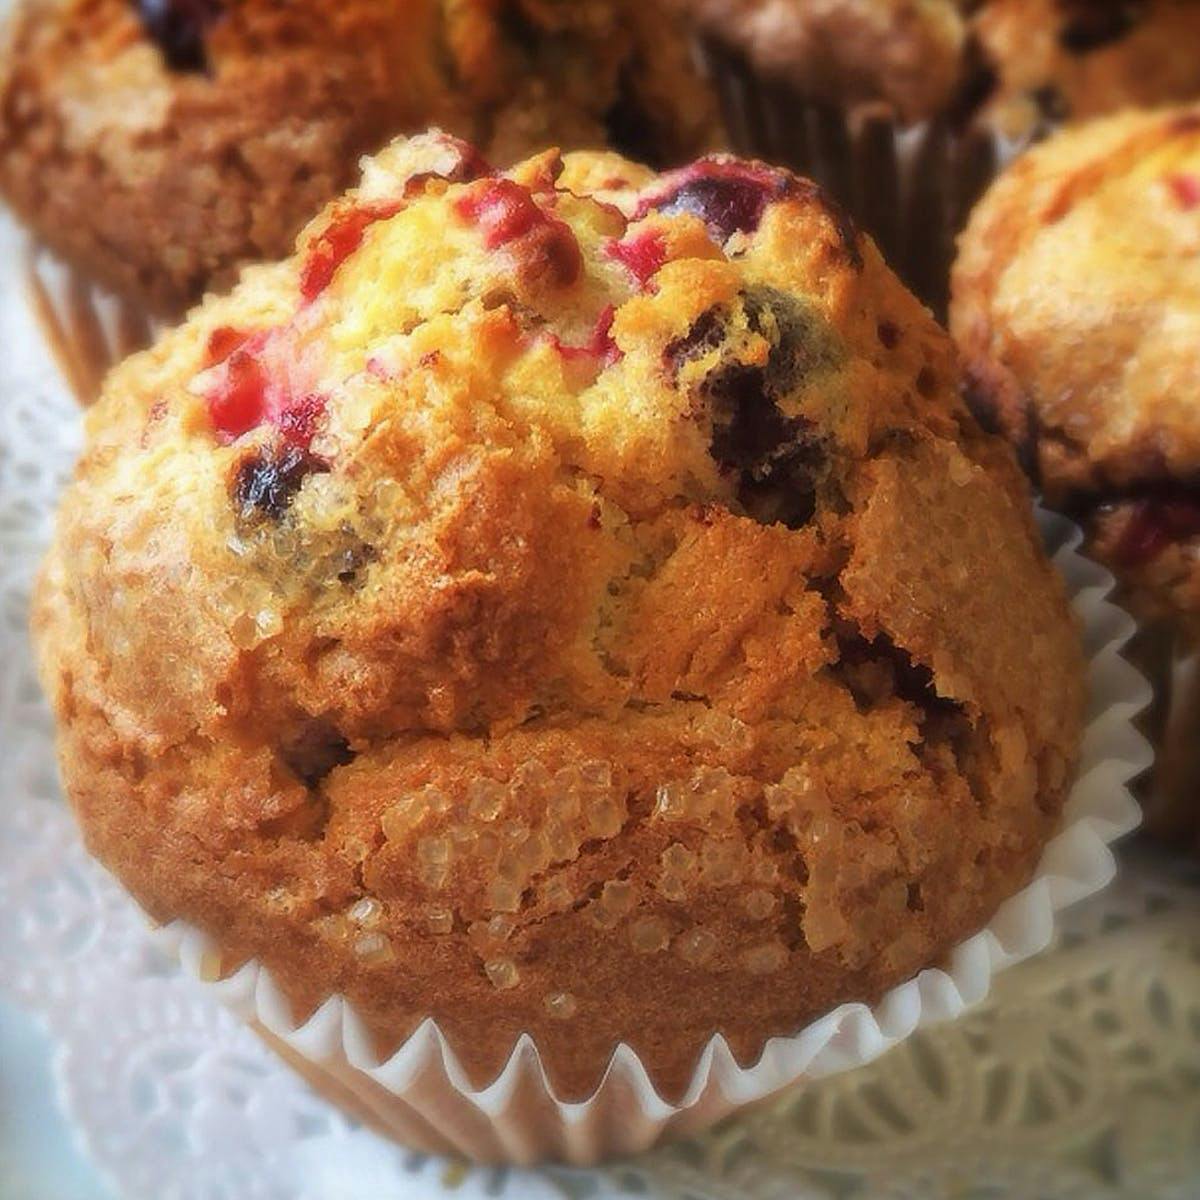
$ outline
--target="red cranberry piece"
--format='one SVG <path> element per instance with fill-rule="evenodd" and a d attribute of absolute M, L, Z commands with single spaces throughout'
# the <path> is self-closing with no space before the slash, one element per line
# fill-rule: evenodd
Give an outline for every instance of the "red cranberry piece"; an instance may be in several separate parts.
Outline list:
<path fill-rule="evenodd" d="M 270 374 L 259 356 L 270 335 L 259 333 L 242 340 L 226 359 L 218 381 L 206 395 L 210 416 L 221 442 L 229 443 L 251 430 L 268 423 L 278 430 L 286 443 L 307 451 L 317 430 L 325 408 L 325 397 L 316 394 L 290 395 Z M 217 330 L 217 350 L 225 349 L 226 329 Z"/>
<path fill-rule="evenodd" d="M 573 282 L 582 271 L 582 256 L 572 230 L 566 223 L 547 214 L 535 201 L 529 190 L 510 180 L 499 177 L 469 191 L 456 202 L 456 209 L 463 218 L 481 227 L 485 249 L 493 250 L 510 244 L 524 266 L 535 274 L 548 274 L 564 287 Z"/>
<path fill-rule="evenodd" d="M 611 241 L 607 244 L 605 252 L 608 256 L 622 263 L 643 287 L 661 268 L 665 262 L 667 249 L 665 239 L 660 230 L 645 230 L 619 241 Z"/>
<path fill-rule="evenodd" d="M 204 39 L 208 27 L 221 15 L 223 8 L 222 0 L 134 0 L 136 9 L 147 33 L 158 46 L 167 64 L 172 70 L 202 72 L 208 67 Z"/>
<path fill-rule="evenodd" d="M 615 312 L 613 306 L 609 305 L 600 313 L 588 342 L 581 346 L 572 346 L 564 343 L 554 334 L 550 339 L 556 350 L 567 359 L 587 358 L 600 359 L 605 366 L 617 361 L 622 357 L 622 353 L 610 334 Z"/>
<path fill-rule="evenodd" d="M 637 219 L 654 209 L 668 215 L 688 213 L 704 221 L 713 237 L 722 244 L 736 232 L 751 232 L 758 228 L 767 205 L 784 194 L 788 185 L 787 176 L 754 164 L 716 159 L 702 159 L 665 177 L 663 186 L 641 201 L 636 214 Z"/>
<path fill-rule="evenodd" d="M 397 201 L 362 206 L 337 214 L 311 244 L 300 274 L 300 291 L 305 301 L 312 301 L 328 286 L 342 262 L 360 247 L 367 227 L 376 222 L 395 215 L 403 205 Z"/>
<path fill-rule="evenodd" d="M 468 220 L 480 225 L 484 235 L 484 244 L 487 249 L 493 249 L 522 237 L 537 225 L 550 219 L 538 206 L 529 191 L 511 180 L 500 178 L 489 182 L 485 187 L 468 192 L 457 203 L 458 211 Z"/>
<path fill-rule="evenodd" d="M 1166 182 L 1179 208 L 1185 211 L 1190 211 L 1200 205 L 1200 178 L 1194 175 L 1183 173 L 1178 173 L 1168 177 Z"/>
<path fill-rule="evenodd" d="M 268 379 L 260 361 L 245 350 L 237 350 L 229 357 L 224 380 L 207 397 L 211 420 L 222 440 L 231 441 L 259 425 L 265 420 L 268 412 Z"/>
<path fill-rule="evenodd" d="M 493 168 L 471 143 L 443 131 L 438 131 L 435 135 L 438 142 L 453 151 L 457 156 L 458 162 L 450 170 L 440 170 L 434 174 L 451 182 L 468 182 L 493 174 Z M 413 177 L 415 181 L 421 182 L 430 177 L 428 173 Z"/>

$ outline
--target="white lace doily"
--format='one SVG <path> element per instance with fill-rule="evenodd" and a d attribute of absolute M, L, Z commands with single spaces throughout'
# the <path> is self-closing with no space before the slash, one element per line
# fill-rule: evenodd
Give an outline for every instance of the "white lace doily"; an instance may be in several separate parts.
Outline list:
<path fill-rule="evenodd" d="M 817 1084 L 739 1117 L 705 1137 L 603 1170 L 481 1170 L 407 1153 L 363 1130 L 314 1095 L 249 1033 L 150 948 L 137 910 L 83 852 L 56 785 L 49 722 L 33 677 L 24 631 L 30 577 L 48 533 L 53 502 L 77 449 L 77 412 L 41 345 L 15 270 L 0 273 L 0 619 L 0 755 L 6 784 L 0 831 L 0 988 L 42 1019 L 54 1039 L 60 1102 L 98 1169 L 127 1200 L 400 1200 L 411 1197 L 644 1197 L 703 1200 L 1194 1200 L 1200 1192 L 1200 874 L 1141 849 L 1126 853 L 1118 885 L 1066 915 L 1054 950 L 997 978 L 989 1001 L 953 1024 L 920 1033 L 871 1066 Z M 0 224 L 0 263 L 18 261 L 15 233 Z"/>

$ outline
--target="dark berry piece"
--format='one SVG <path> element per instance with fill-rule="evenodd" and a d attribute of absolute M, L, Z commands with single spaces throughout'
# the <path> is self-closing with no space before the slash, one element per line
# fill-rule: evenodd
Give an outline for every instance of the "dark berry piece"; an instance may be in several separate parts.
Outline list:
<path fill-rule="evenodd" d="M 807 420 L 785 417 L 765 390 L 763 372 L 749 368 L 731 369 L 713 381 L 714 424 L 711 445 L 712 456 L 723 468 L 738 472 L 738 500 L 747 513 L 764 524 L 780 523 L 796 529 L 810 521 L 815 510 L 817 481 L 825 458 Z"/>
<path fill-rule="evenodd" d="M 1059 32 L 1059 44 L 1067 51 L 1076 55 L 1083 55 L 1112 44 L 1128 34 L 1138 23 L 1144 14 L 1145 4 L 1136 0 L 1069 0 L 1061 6 L 1067 10 L 1067 17 Z"/>
<path fill-rule="evenodd" d="M 158 46 L 168 67 L 177 71 L 204 72 L 207 68 L 205 37 L 208 28 L 223 13 L 223 0 L 134 0 L 135 7 L 148 34 Z"/>
<path fill-rule="evenodd" d="M 787 177 L 781 173 L 747 163 L 718 160 L 701 160 L 666 177 L 663 188 L 642 202 L 637 213 L 638 218 L 653 209 L 667 215 L 690 214 L 703 220 L 714 239 L 722 244 L 736 232 L 750 233 L 757 229 L 768 204 L 787 191 Z"/>
<path fill-rule="evenodd" d="M 266 446 L 246 458 L 239 464 L 234 485 L 234 498 L 243 519 L 248 520 L 258 516 L 264 516 L 274 521 L 281 520 L 292 500 L 309 474 L 327 469 L 324 463 L 297 445 Z"/>
<path fill-rule="evenodd" d="M 837 355 L 818 319 L 798 300 L 770 287 L 751 288 L 742 298 L 747 325 L 771 345 L 764 366 L 718 359 L 699 386 L 712 422 L 711 455 L 724 471 L 737 473 L 739 501 L 750 515 L 765 523 L 779 522 L 795 528 L 810 520 L 815 507 L 817 488 L 825 472 L 825 454 L 818 436 L 804 417 L 786 415 L 780 404 L 813 373 L 830 367 Z M 724 344 L 731 314 L 715 308 L 700 316 L 687 335 L 666 347 L 665 364 L 676 377 L 686 363 L 701 359 Z"/>
<path fill-rule="evenodd" d="M 861 270 L 863 263 L 857 230 L 845 210 L 813 182 L 761 164 L 720 157 L 704 158 L 666 175 L 650 193 L 641 198 L 633 219 L 639 220 L 652 210 L 669 215 L 688 213 L 703 220 L 713 238 L 722 245 L 736 232 L 750 233 L 757 229 L 767 208 L 771 203 L 789 196 L 803 198 L 822 209 L 834 225 L 838 241 L 837 249 L 855 270 Z"/>
<path fill-rule="evenodd" d="M 725 339 L 727 331 L 728 312 L 719 308 L 707 310 L 700 315 L 685 335 L 667 344 L 664 351 L 664 361 L 672 378 L 677 377 L 686 363 L 703 357 L 720 346 Z"/>

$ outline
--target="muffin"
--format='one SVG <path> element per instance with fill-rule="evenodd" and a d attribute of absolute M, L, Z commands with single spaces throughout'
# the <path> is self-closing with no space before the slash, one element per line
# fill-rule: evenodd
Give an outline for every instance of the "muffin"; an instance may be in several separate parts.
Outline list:
<path fill-rule="evenodd" d="M 1070 122 L 1116 113 L 1127 107 L 1153 107 L 1200 98 L 1200 8 L 1190 0 L 985 0 L 971 21 L 971 31 L 977 71 L 972 87 L 982 103 L 976 117 L 1007 137 L 1022 140 Z"/>
<path fill-rule="evenodd" d="M 652 6 L 628 0 L 510 0 L 303 0 L 23 0 L 11 22 L 0 64 L 0 191 L 36 235 L 94 277 L 160 312 L 177 311 L 211 287 L 229 283 L 239 263 L 286 255 L 301 225 L 356 177 L 358 158 L 396 134 L 439 124 L 468 137 L 506 162 L 554 141 L 577 147 L 603 147 L 611 139 L 650 159 L 688 158 L 707 145 L 714 132 L 713 104 L 688 57 L 685 40 Z"/>
<path fill-rule="evenodd" d="M 841 107 L 876 100 L 892 105 L 906 123 L 925 118 L 943 110 L 958 85 L 967 24 L 956 0 L 677 0 L 673 2 L 704 30 L 737 49 L 768 76 L 790 82 L 807 98 Z"/>
<path fill-rule="evenodd" d="M 630 1045 L 663 1096 L 679 1099 L 711 1034 L 722 1032 L 740 1062 L 845 1000 L 872 1000 L 973 932 L 1028 878 L 1059 819 L 1081 736 L 1081 651 L 1060 582 L 1044 558 L 1012 451 L 979 429 L 961 402 L 953 345 L 833 203 L 809 182 L 763 164 L 715 156 L 662 176 L 608 152 L 538 155 L 499 175 L 462 143 L 433 134 L 395 143 L 366 165 L 362 184 L 311 222 L 287 262 L 247 269 L 237 287 L 116 370 L 87 419 L 87 441 L 36 594 L 33 624 L 45 686 L 57 715 L 63 776 L 89 846 L 159 923 L 181 918 L 217 939 L 224 971 L 257 959 L 300 1016 L 342 993 L 385 1055 L 432 1017 L 476 1086 L 492 1081 L 521 1034 L 530 1034 L 559 1096 L 578 1100 L 596 1087 L 618 1042 Z"/>
<path fill-rule="evenodd" d="M 1175 110 L 1120 115 L 1060 135 L 1024 156 L 990 189 L 965 231 L 953 276 L 952 331 L 963 351 L 973 406 L 980 418 L 1012 439 L 1049 503 L 1083 518 L 1096 554 L 1120 576 L 1141 613 L 1173 618 L 1194 635 L 1200 634 L 1200 414 L 1194 395 L 1200 333 L 1200 106 Z"/>
<path fill-rule="evenodd" d="M 991 189 L 970 221 L 954 271 L 951 328 L 964 354 L 971 402 L 984 423 L 1008 435 L 1049 502 L 1082 522 L 1091 552 L 1115 572 L 1135 613 L 1172 631 L 1181 654 L 1195 648 L 1200 632 L 1200 409 L 1195 398 L 1200 332 L 1200 106 L 1111 117 L 1059 135 L 1020 159 Z M 1177 732 L 1179 747 L 1195 759 L 1195 717 Z M 1194 773 L 1165 748 L 1166 771 L 1194 781 Z M 1197 817 L 1193 786 L 1179 789 L 1194 823 Z M 1160 688 L 1171 686 L 1161 669 Z"/>

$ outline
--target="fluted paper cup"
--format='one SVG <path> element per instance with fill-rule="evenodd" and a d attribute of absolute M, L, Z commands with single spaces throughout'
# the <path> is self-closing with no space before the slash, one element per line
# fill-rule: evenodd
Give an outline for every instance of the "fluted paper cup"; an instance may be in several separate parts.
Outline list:
<path fill-rule="evenodd" d="M 392 1056 L 378 1060 L 364 1026 L 344 997 L 331 995 L 304 1023 L 295 1024 L 289 1005 L 266 967 L 253 960 L 221 979 L 218 942 L 180 921 L 156 931 L 156 937 L 212 995 L 232 1009 L 317 1088 L 379 1131 L 406 1145 L 481 1161 L 525 1164 L 551 1159 L 580 1165 L 639 1152 L 666 1138 L 700 1131 L 733 1111 L 803 1082 L 865 1064 L 922 1027 L 956 1016 L 988 994 L 993 973 L 1043 949 L 1052 938 L 1055 911 L 1105 886 L 1116 869 L 1108 844 L 1136 826 L 1140 815 L 1127 785 L 1150 765 L 1153 755 L 1133 721 L 1150 704 L 1150 687 L 1122 653 L 1136 626 L 1111 600 L 1112 575 L 1079 555 L 1080 530 L 1060 517 L 1040 515 L 1048 549 L 1065 578 L 1083 633 L 1088 664 L 1089 704 L 1078 779 L 1070 795 L 1057 835 L 1048 843 L 1032 882 L 1002 905 L 987 926 L 955 948 L 942 962 L 891 990 L 874 1004 L 847 1003 L 790 1035 L 770 1038 L 756 1064 L 740 1067 L 719 1033 L 701 1053 L 686 1092 L 676 1104 L 661 1098 L 633 1049 L 617 1044 L 606 1073 L 593 1095 L 579 1103 L 559 1100 L 546 1076 L 535 1043 L 526 1035 L 517 1040 L 500 1075 L 485 1088 L 474 1087 L 436 1023 L 428 1018 Z"/>

